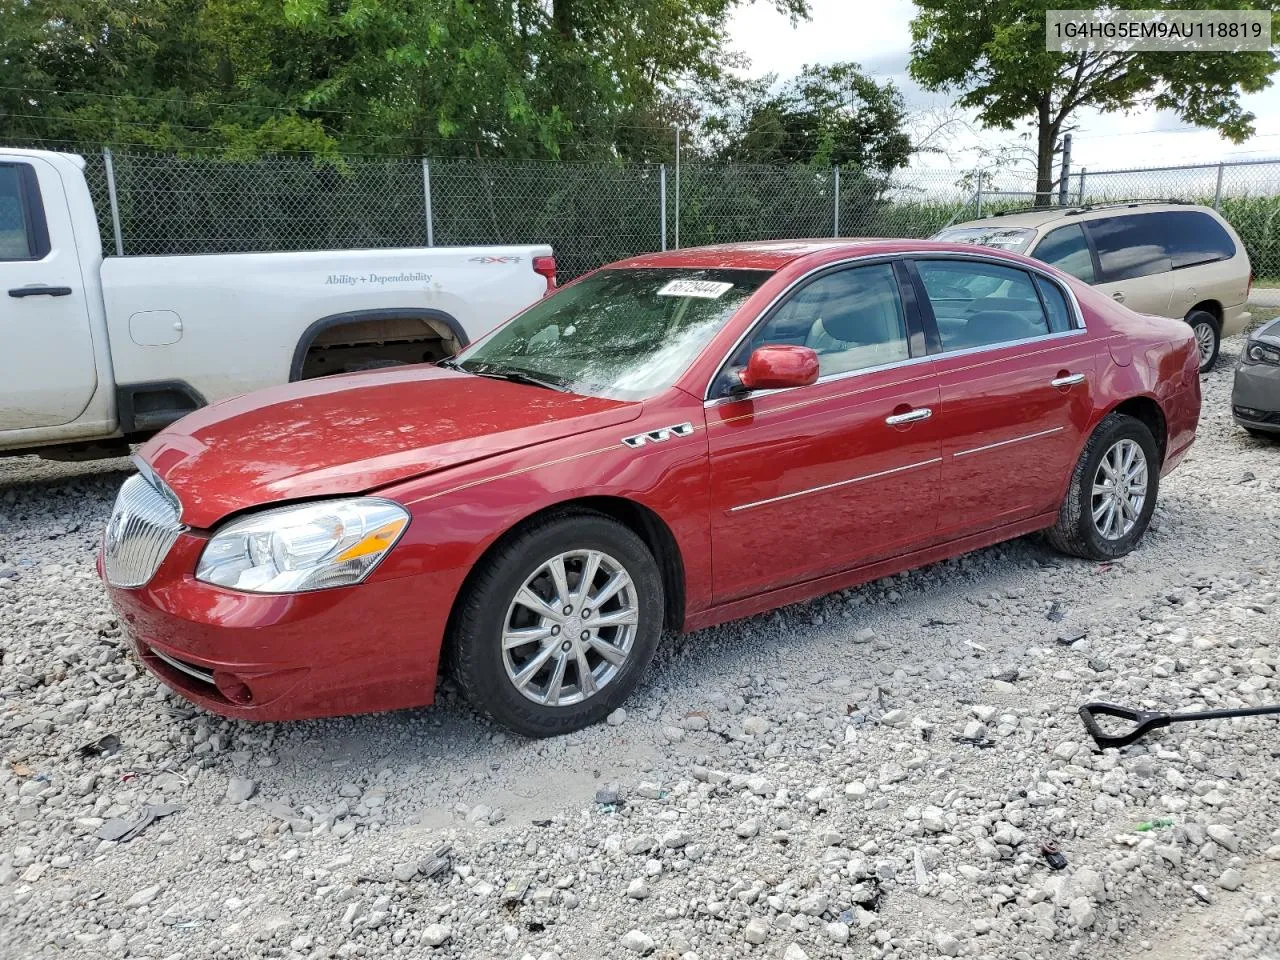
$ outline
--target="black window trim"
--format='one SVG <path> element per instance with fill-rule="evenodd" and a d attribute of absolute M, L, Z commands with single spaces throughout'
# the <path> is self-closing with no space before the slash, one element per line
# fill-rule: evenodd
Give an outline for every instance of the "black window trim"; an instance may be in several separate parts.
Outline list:
<path fill-rule="evenodd" d="M 47 221 L 35 169 L 30 163 L 16 160 L 0 160 L 0 168 L 12 168 L 16 170 L 19 187 L 19 201 L 31 254 L 25 257 L 0 257 L 0 262 L 37 262 L 47 257 L 51 249 Z"/>
<path fill-rule="evenodd" d="M 704 392 L 704 404 L 734 401 L 763 396 L 782 391 L 776 390 L 759 390 L 729 394 L 717 388 L 736 354 L 760 327 L 766 324 L 801 290 L 826 275 L 860 267 L 889 264 L 892 268 L 904 314 L 909 354 L 907 359 L 875 366 L 821 376 L 812 386 L 895 367 L 931 358 L 925 350 L 927 335 L 917 288 L 913 285 L 909 294 L 904 287 L 904 275 L 896 265 L 908 256 L 901 253 L 863 255 L 821 265 L 799 277 L 773 299 L 744 333 L 737 338 L 710 379 Z"/>
<path fill-rule="evenodd" d="M 1094 279 L 1091 283 L 1077 277 L 1077 279 L 1092 286 L 1105 281 L 1101 280 L 1102 274 L 1099 257 L 1094 240 L 1089 230 L 1084 228 L 1089 221 L 1077 221 L 1075 222 L 1058 224 L 1043 234 L 1032 249 L 1028 251 L 1027 256 L 1038 259 L 1036 252 L 1043 243 L 1054 233 L 1073 226 L 1079 228 L 1085 240 L 1090 256 Z"/>
<path fill-rule="evenodd" d="M 1041 304 L 1048 334 L 947 351 L 943 350 L 934 312 L 918 270 L 914 272 L 918 298 L 921 303 L 921 314 L 925 321 L 927 330 L 931 330 L 931 350 L 936 338 L 936 348 L 929 358 L 964 356 L 1017 346 L 1041 343 L 1059 338 L 1076 336 L 1088 332 L 1079 303 L 1069 285 L 1060 281 L 1047 271 L 1028 265 L 980 255 L 927 251 L 907 255 L 913 269 L 917 262 L 928 260 L 958 260 L 976 262 L 999 266 L 1025 273 Z M 1069 330 L 1053 332 L 1041 295 L 1034 281 L 1036 275 L 1052 283 L 1063 293 L 1074 325 Z"/>

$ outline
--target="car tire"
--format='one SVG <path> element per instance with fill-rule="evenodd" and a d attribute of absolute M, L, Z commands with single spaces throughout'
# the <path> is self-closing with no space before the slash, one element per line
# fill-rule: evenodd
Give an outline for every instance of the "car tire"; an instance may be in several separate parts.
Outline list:
<path fill-rule="evenodd" d="M 1197 348 L 1200 355 L 1200 373 L 1207 373 L 1216 363 L 1220 350 L 1221 328 L 1218 319 L 1208 312 L 1203 310 L 1193 310 L 1184 318 L 1191 327 L 1196 338 Z"/>
<path fill-rule="evenodd" d="M 1050 544 L 1063 553 L 1099 561 L 1116 559 L 1132 551 L 1145 533 L 1155 507 L 1159 485 L 1159 451 L 1155 440 L 1147 426 L 1136 418 L 1113 412 L 1103 419 L 1088 440 L 1073 470 L 1067 495 L 1060 508 L 1057 523 L 1046 533 Z M 1123 465 L 1129 463 L 1129 471 L 1140 461 L 1144 469 L 1141 502 L 1136 501 L 1137 483 Z M 1119 476 L 1124 482 L 1113 481 L 1112 476 Z"/>
<path fill-rule="evenodd" d="M 652 659 L 662 631 L 665 605 L 662 577 L 654 557 L 642 539 L 621 523 L 594 511 L 554 512 L 528 523 L 499 542 L 472 574 L 451 620 L 449 642 L 451 676 L 471 703 L 498 723 L 521 735 L 537 738 L 567 734 L 600 721 L 629 697 Z M 627 581 L 596 610 L 590 607 L 613 583 L 621 570 Z M 584 604 L 581 582 L 592 571 Z M 602 627 L 594 626 L 600 618 L 619 621 Z"/>

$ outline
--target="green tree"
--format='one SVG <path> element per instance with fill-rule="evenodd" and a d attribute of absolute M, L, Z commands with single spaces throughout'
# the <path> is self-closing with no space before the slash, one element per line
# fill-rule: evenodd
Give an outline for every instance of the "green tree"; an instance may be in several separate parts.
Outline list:
<path fill-rule="evenodd" d="M 888 172 L 905 164 L 912 151 L 911 137 L 906 129 L 907 112 L 902 95 L 891 82 L 879 83 L 865 74 L 857 63 L 844 62 L 825 66 L 809 65 L 774 93 L 775 77 L 742 85 L 737 92 L 737 103 L 722 120 L 723 140 L 722 159 L 764 163 L 802 162 L 824 165 L 854 165 L 869 171 Z"/>
<path fill-rule="evenodd" d="M 238 155 L 282 149 L 483 157 L 652 158 L 666 134 L 649 126 L 685 121 L 686 89 L 716 82 L 733 60 L 725 44 L 728 16 L 747 0 L 0 0 L 0 136 L 39 142 L 59 141 L 137 143 L 164 149 L 217 148 Z M 771 0 L 794 18 L 807 15 L 806 0 Z"/>
<path fill-rule="evenodd" d="M 1063 6 L 1055 0 L 988 0 L 977 5 L 969 0 L 915 0 L 919 12 L 912 22 L 911 76 L 928 90 L 960 91 L 959 106 L 976 110 L 984 126 L 1009 130 L 1028 118 L 1036 131 L 1037 204 L 1048 204 L 1053 183 L 1052 160 L 1077 110 L 1087 107 L 1110 112 L 1149 106 L 1174 111 L 1186 122 L 1216 130 L 1235 143 L 1248 138 L 1254 131 L 1254 115 L 1240 106 L 1240 93 L 1258 91 L 1269 85 L 1278 61 L 1272 52 L 1200 53 L 1119 52 L 1060 53 L 1046 50 L 1046 10 Z M 1247 0 L 1112 0 L 1106 6 L 1123 9 L 1269 9 L 1272 4 Z"/>

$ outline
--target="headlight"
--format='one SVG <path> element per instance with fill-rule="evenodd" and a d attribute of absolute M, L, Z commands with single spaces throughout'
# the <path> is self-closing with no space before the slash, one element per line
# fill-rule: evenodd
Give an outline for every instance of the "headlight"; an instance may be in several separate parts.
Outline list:
<path fill-rule="evenodd" d="M 1246 348 L 1246 356 L 1249 361 L 1254 362 L 1275 364 L 1280 366 L 1280 348 L 1259 342 L 1250 342 Z"/>
<path fill-rule="evenodd" d="M 213 536 L 202 553 L 196 573 L 197 580 L 242 591 L 269 593 L 291 593 L 354 584 L 365 578 L 397 541 L 409 523 L 409 513 L 398 504 L 377 498 L 354 498 L 273 509 L 233 522 Z"/>

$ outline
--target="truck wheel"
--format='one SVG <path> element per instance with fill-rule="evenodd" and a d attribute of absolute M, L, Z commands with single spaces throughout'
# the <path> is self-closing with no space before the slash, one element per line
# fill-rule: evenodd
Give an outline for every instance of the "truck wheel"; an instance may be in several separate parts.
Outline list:
<path fill-rule="evenodd" d="M 1147 530 L 1156 502 L 1159 483 L 1159 455 L 1155 440 L 1146 425 L 1135 418 L 1113 412 L 1100 423 L 1088 440 L 1073 471 L 1067 496 L 1061 506 L 1057 524 L 1047 532 L 1048 541 L 1061 552 L 1093 560 L 1116 559 L 1132 551 Z"/>
<path fill-rule="evenodd" d="M 1216 318 L 1209 312 L 1202 310 L 1193 310 L 1186 316 L 1186 322 L 1191 326 L 1196 339 L 1200 362 L 1200 372 L 1205 373 L 1215 365 L 1220 350 L 1220 327 Z"/>
<path fill-rule="evenodd" d="M 652 553 L 634 532 L 601 513 L 578 511 L 549 514 L 518 531 L 482 560 L 452 617 L 449 642 L 452 676 L 473 704 L 501 724 L 526 737 L 546 737 L 568 733 L 600 721 L 632 693 L 654 654 L 662 628 L 664 604 L 662 579 Z"/>

